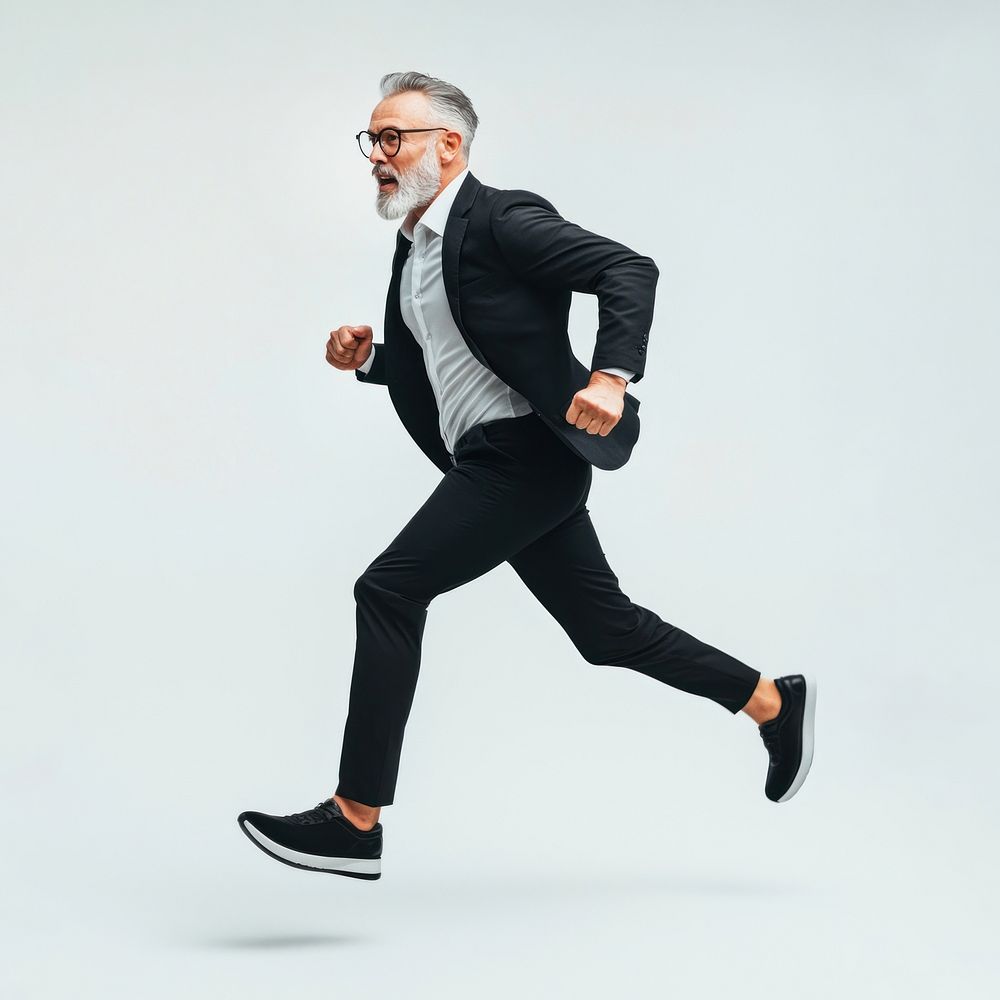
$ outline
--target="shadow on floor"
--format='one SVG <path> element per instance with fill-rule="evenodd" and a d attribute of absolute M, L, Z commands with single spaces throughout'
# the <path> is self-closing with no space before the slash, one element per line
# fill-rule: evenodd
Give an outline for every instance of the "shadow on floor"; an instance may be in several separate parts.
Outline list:
<path fill-rule="evenodd" d="M 272 950 L 333 947 L 349 947 L 364 943 L 369 939 L 362 936 L 352 935 L 320 934 L 250 934 L 206 939 L 189 942 L 191 946 L 223 950 Z"/>

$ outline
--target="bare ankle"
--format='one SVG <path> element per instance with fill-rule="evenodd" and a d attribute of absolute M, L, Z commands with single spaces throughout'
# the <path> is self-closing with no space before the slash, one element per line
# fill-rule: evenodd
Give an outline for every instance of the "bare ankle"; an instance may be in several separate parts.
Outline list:
<path fill-rule="evenodd" d="M 371 830 L 378 821 L 381 808 L 380 806 L 372 806 L 342 797 L 335 793 L 332 797 L 337 803 L 348 820 L 355 826 L 363 830 Z"/>
<path fill-rule="evenodd" d="M 782 702 L 781 695 L 773 680 L 762 676 L 753 694 L 742 710 L 748 714 L 759 725 L 772 720 L 780 713 Z"/>

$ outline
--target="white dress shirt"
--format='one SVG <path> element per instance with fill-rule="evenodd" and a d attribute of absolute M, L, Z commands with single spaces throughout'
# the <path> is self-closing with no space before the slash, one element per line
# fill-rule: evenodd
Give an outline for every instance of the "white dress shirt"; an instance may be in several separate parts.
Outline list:
<path fill-rule="evenodd" d="M 532 409 L 530 402 L 479 362 L 469 349 L 453 318 L 447 298 L 442 271 L 442 252 L 444 229 L 455 197 L 468 172 L 468 167 L 444 186 L 412 229 L 405 218 L 399 228 L 411 245 L 401 274 L 400 303 L 402 318 L 422 349 L 425 366 L 438 408 L 440 433 L 449 454 L 454 455 L 454 445 L 466 430 L 480 422 L 528 414 Z M 620 368 L 600 369 L 630 380 L 634 373 Z M 375 348 L 358 370 L 367 373 L 374 361 Z"/>

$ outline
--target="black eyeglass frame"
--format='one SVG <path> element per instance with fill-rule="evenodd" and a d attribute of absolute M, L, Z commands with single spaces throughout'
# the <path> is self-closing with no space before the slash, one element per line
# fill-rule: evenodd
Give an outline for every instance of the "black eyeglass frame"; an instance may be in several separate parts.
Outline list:
<path fill-rule="evenodd" d="M 431 131 L 436 130 L 449 130 L 445 127 L 400 129 L 393 127 L 387 126 L 374 135 L 368 130 L 361 130 L 356 136 L 356 140 L 358 144 L 359 148 L 367 160 L 372 153 L 365 153 L 363 146 L 361 144 L 361 135 L 367 135 L 372 143 L 373 151 L 376 142 L 385 154 L 389 158 L 396 156 L 402 146 L 402 142 L 394 153 L 389 153 L 382 145 L 381 139 L 383 134 L 387 131 L 391 131 L 395 132 L 401 136 L 406 133 Z"/>

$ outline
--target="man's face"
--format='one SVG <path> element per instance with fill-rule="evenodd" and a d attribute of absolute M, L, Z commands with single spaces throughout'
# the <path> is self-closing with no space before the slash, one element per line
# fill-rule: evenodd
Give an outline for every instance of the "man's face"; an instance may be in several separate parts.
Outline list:
<path fill-rule="evenodd" d="M 398 152 L 389 158 L 377 142 L 369 158 L 377 185 L 376 210 L 383 219 L 395 219 L 405 216 L 413 209 L 430 203 L 439 191 L 441 180 L 441 165 L 438 153 L 439 138 L 446 133 L 440 131 L 402 134 Z M 407 92 L 383 100 L 373 111 L 368 128 L 373 135 L 386 127 L 405 128 L 432 128 L 436 123 L 429 120 L 428 98 L 419 92 Z"/>

